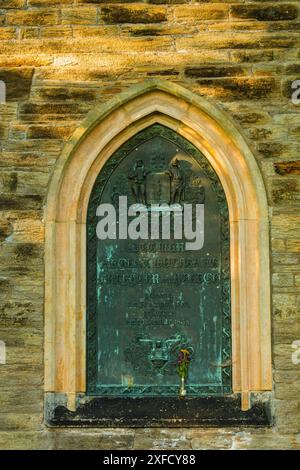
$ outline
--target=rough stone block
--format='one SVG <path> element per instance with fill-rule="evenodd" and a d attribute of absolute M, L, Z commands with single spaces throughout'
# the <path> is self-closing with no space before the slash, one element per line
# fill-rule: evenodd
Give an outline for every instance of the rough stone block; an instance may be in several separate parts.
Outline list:
<path fill-rule="evenodd" d="M 33 432 L 21 430 L 22 431 L 18 431 L 0 432 L 0 449 L 13 450 L 52 450 L 52 436 L 51 432 L 42 430 Z"/>
<path fill-rule="evenodd" d="M 285 273 L 274 273 L 272 276 L 272 285 L 276 287 L 277 286 L 281 287 L 284 286 L 293 286 L 294 282 L 294 278 L 293 274 Z"/>
<path fill-rule="evenodd" d="M 6 365 L 16 365 L 20 366 L 25 365 L 37 366 L 41 367 L 43 364 L 43 334 L 42 330 L 23 329 L 22 334 L 16 335 L 16 328 L 4 329 L 0 329 L 0 334 L 1 338 L 6 344 L 6 350 L 7 356 Z M 4 429 L 3 428 L 0 423 L 0 429 Z"/>
<path fill-rule="evenodd" d="M 285 48 L 291 48 L 296 47 L 299 42 L 299 35 L 290 33 L 287 38 L 287 36 L 283 34 L 267 34 L 264 32 L 254 34 L 250 32 L 248 33 L 221 33 L 215 32 L 215 34 L 203 32 L 196 35 L 176 39 L 176 47 L 178 52 L 181 52 L 200 49 L 257 49 L 258 43 L 260 49 Z"/>
<path fill-rule="evenodd" d="M 279 433 L 274 432 L 274 429 L 270 430 L 252 430 L 252 432 L 244 431 L 237 433 L 233 440 L 233 444 L 232 449 L 238 450 L 241 449 L 263 450 L 286 449 L 290 449 L 294 448 L 294 444 L 292 436 L 283 436 Z"/>
<path fill-rule="evenodd" d="M 277 31 L 281 31 L 292 32 L 299 31 L 300 27 L 300 22 L 296 20 L 292 21 L 285 20 L 287 21 L 279 21 L 269 22 L 268 25 L 268 31 L 273 32 Z"/>
<path fill-rule="evenodd" d="M 293 138 L 294 137 L 299 138 L 300 136 L 300 126 L 294 126 L 296 127 L 292 127 L 287 131 L 289 131 L 289 135 Z M 297 174 L 299 174 L 300 173 L 299 169 Z M 299 166 L 299 162 L 298 160 L 298 164 Z"/>
<path fill-rule="evenodd" d="M 83 432 L 75 430 L 57 430 L 54 437 L 54 448 L 57 450 L 78 450 L 78 440 L 80 440 L 80 448 L 85 450 L 92 449 L 97 450 L 110 448 L 114 450 L 129 450 L 133 448 L 134 430 L 126 430 L 122 429 L 118 430 L 109 429 L 96 431 L 87 430 Z"/>
<path fill-rule="evenodd" d="M 282 254 L 277 254 L 275 253 L 271 255 L 273 260 L 274 270 L 279 269 L 285 265 L 292 267 L 295 265 L 297 265 L 300 260 L 300 257 L 293 254 L 288 253 Z"/>
<path fill-rule="evenodd" d="M 271 78 L 231 77 L 233 78 L 211 79 L 201 79 L 197 80 L 199 92 L 215 99 L 219 99 L 231 101 L 251 99 L 252 100 L 261 100 L 262 98 L 266 98 L 273 94 L 276 89 L 276 84 L 275 79 Z"/>
<path fill-rule="evenodd" d="M 23 195 L 45 195 L 50 175 L 45 172 L 40 172 L 31 170 L 32 171 L 21 171 L 10 173 L 12 172 L 3 172 L 0 176 L 0 189 L 3 193 L 7 194 L 11 193 Z"/>
<path fill-rule="evenodd" d="M 8 25 L 24 26 L 53 25 L 58 23 L 58 12 L 54 10 L 49 11 L 45 9 L 45 10 L 18 10 L 7 13 L 6 17 L 6 21 Z"/>
<path fill-rule="evenodd" d="M 53 38 L 58 37 L 56 38 L 67 37 L 72 37 L 73 31 L 71 26 L 63 26 L 57 25 L 59 26 L 40 27 L 40 36 L 43 38 Z"/>
<path fill-rule="evenodd" d="M 207 25 L 209 31 L 222 31 L 226 32 L 231 31 L 241 31 L 239 32 L 248 31 L 263 31 L 267 28 L 265 28 L 265 23 L 259 23 L 256 21 L 250 20 L 252 21 L 235 21 L 227 22 L 229 21 L 213 22 L 209 22 Z"/>
<path fill-rule="evenodd" d="M 295 204 L 300 203 L 300 181 L 294 178 L 287 179 L 272 179 L 271 194 L 274 204 Z"/>
<path fill-rule="evenodd" d="M 63 102 L 57 103 L 32 103 L 28 102 L 20 105 L 20 118 L 22 121 L 33 122 L 42 122 L 50 120 L 59 120 L 74 119 L 80 116 L 85 116 L 90 109 L 92 105 L 85 103 L 80 102 L 64 103 Z M 10 146 L 10 151 L 14 150 Z M 29 147 L 33 147 L 30 144 Z"/>
<path fill-rule="evenodd" d="M 74 0 L 28 0 L 28 5 L 32 7 L 40 7 L 44 8 L 58 6 L 74 4 Z M 77 2 L 80 3 L 84 3 L 82 2 Z M 89 3 L 93 3 L 91 2 L 86 2 Z"/>
<path fill-rule="evenodd" d="M 265 49 L 261 51 L 244 50 L 246 51 L 231 51 L 230 55 L 233 62 L 240 63 L 254 63 L 274 61 L 274 54 L 273 50 L 267 50 Z"/>
<path fill-rule="evenodd" d="M 234 434 L 228 432 L 221 435 L 212 436 L 211 433 L 204 433 L 200 436 L 196 436 L 191 438 L 191 448 L 194 450 L 227 450 L 231 449 L 233 442 Z"/>
<path fill-rule="evenodd" d="M 12 227 L 11 241 L 15 242 L 28 243 L 44 243 L 44 226 L 43 221 L 29 218 L 19 218 L 11 221 Z"/>
<path fill-rule="evenodd" d="M 300 383 L 300 366 L 298 371 L 284 370 L 275 371 L 274 374 L 274 383 L 277 384 L 286 384 L 287 388 L 288 388 L 289 384 L 291 384 L 295 382 L 297 385 Z"/>
<path fill-rule="evenodd" d="M 73 33 L 74 37 L 79 38 L 90 36 L 93 37 L 101 36 L 99 37 L 110 37 L 119 35 L 119 27 L 115 25 L 108 25 L 108 26 L 101 24 L 102 25 L 92 26 L 76 26 L 76 24 L 73 28 Z"/>
<path fill-rule="evenodd" d="M 25 39 L 38 38 L 40 34 L 40 28 L 38 27 L 25 27 L 20 29 L 20 37 L 21 39 Z"/>
<path fill-rule="evenodd" d="M 43 102 L 50 101 L 54 103 L 65 102 L 81 103 L 90 102 L 93 104 L 97 99 L 97 91 L 93 88 L 86 86 L 73 86 L 72 87 L 68 86 L 52 87 L 43 86 L 34 88 L 32 94 L 32 98 L 35 100 L 41 101 Z"/>
<path fill-rule="evenodd" d="M 29 139 L 60 139 L 67 140 L 71 136 L 74 131 L 76 127 L 75 125 L 47 125 L 31 125 L 28 129 L 27 135 Z"/>
<path fill-rule="evenodd" d="M 8 136 L 8 125 L 4 123 L 0 123 L 0 139 L 6 139 Z"/>
<path fill-rule="evenodd" d="M 0 175 L 0 190 L 5 193 L 10 192 L 15 192 L 17 188 L 18 183 L 18 179 L 17 174 L 16 172 L 2 172 Z"/>
<path fill-rule="evenodd" d="M 19 101 L 28 98 L 30 91 L 34 69 L 26 67 L 20 67 L 22 68 L 0 69 L 0 80 L 4 81 L 6 85 L 6 99 L 9 101 Z"/>
<path fill-rule="evenodd" d="M 2 27 L 4 28 L 0 28 L 0 40 L 5 40 L 16 39 L 17 37 L 17 28 L 11 27 Z M 1 15 L 0 17 L 0 25 L 1 23 Z"/>
<path fill-rule="evenodd" d="M 194 5 L 178 6 L 174 7 L 174 17 L 175 21 L 181 21 L 194 23 L 201 20 L 215 20 L 227 18 L 228 14 L 228 6 L 223 4 L 217 4 L 212 5 Z"/>
<path fill-rule="evenodd" d="M 300 239 L 288 239 L 286 242 L 287 250 L 288 252 L 295 253 L 300 253 Z"/>
<path fill-rule="evenodd" d="M 185 75 L 186 77 L 195 79 L 200 78 L 209 78 L 213 77 L 215 78 L 229 77 L 244 76 L 247 72 L 244 67 L 238 66 L 233 66 L 229 64 L 226 67 L 224 64 L 220 65 L 215 65 L 201 65 L 197 67 L 187 67 L 185 70 Z"/>
<path fill-rule="evenodd" d="M 43 417 L 41 413 L 36 414 L 28 413 L 20 413 L 12 412 L 10 413 L 0 412 L 0 431 L 16 431 L 37 430 L 41 430 L 43 421 Z"/>
<path fill-rule="evenodd" d="M 261 21 L 265 21 L 292 20 L 297 18 L 299 14 L 299 8 L 294 4 L 266 5 L 262 5 L 259 3 L 251 5 L 252 4 L 242 5 L 239 4 L 230 6 L 230 16 L 234 18 L 238 18 L 255 19 Z"/>
<path fill-rule="evenodd" d="M 263 128 L 253 127 L 246 130 L 249 137 L 252 141 L 259 141 L 274 137 L 274 135 L 271 129 L 269 128 Z"/>
<path fill-rule="evenodd" d="M 135 5 L 109 6 L 105 6 L 101 8 L 100 17 L 103 22 L 107 24 L 137 23 L 159 23 L 167 20 L 166 11 L 166 7 L 156 6 L 149 6 L 134 4 Z"/>
<path fill-rule="evenodd" d="M 28 127 L 25 125 L 12 123 L 10 126 L 9 133 L 9 139 L 12 140 L 21 140 L 26 139 Z"/>
<path fill-rule="evenodd" d="M 285 240 L 281 239 L 273 239 L 271 240 L 271 244 L 272 252 L 275 253 L 281 253 L 286 251 L 286 244 Z"/>
<path fill-rule="evenodd" d="M 32 328 L 43 328 L 43 306 L 35 302 L 25 301 L 14 301 L 8 300 L 0 305 L 0 328 L 19 328 L 23 327 Z M 2 371 L 1 373 L 3 378 Z"/>
<path fill-rule="evenodd" d="M 296 320 L 298 316 L 300 309 L 300 295 L 292 294 L 273 294 L 273 311 L 275 316 L 280 320 Z M 290 354 L 292 351 L 290 348 Z M 289 332 L 292 334 L 294 332 Z"/>
<path fill-rule="evenodd" d="M 255 110 L 239 108 L 237 112 L 233 114 L 233 118 L 242 125 L 257 124 L 263 124 L 269 122 L 270 118 L 268 114 L 265 112 Z"/>
<path fill-rule="evenodd" d="M 21 273 L 34 272 L 38 270 L 43 268 L 43 246 L 36 243 L 2 243 L 0 250 L 0 260 L 2 264 L 2 268 L 3 272 L 10 273 L 18 272 Z"/>
<path fill-rule="evenodd" d="M 0 167 L 8 168 L 15 167 L 20 169 L 25 168 L 34 168 L 35 170 L 49 172 L 51 167 L 55 164 L 56 159 L 53 153 L 47 154 L 28 152 L 2 152 L 0 163 Z"/>
<path fill-rule="evenodd" d="M 294 351 L 292 344 L 295 339 L 300 339 L 296 337 L 291 335 L 286 344 L 275 344 L 273 348 L 274 365 L 276 370 L 287 370 L 296 371 L 299 369 L 299 365 L 293 364 L 292 359 L 292 354 Z"/>
<path fill-rule="evenodd" d="M 183 450 L 191 448 L 191 440 L 187 437 L 186 433 L 186 429 L 179 430 L 175 429 L 139 429 L 135 431 L 134 446 L 135 449 L 158 449 L 156 450 L 163 449 L 179 449 Z"/>
<path fill-rule="evenodd" d="M 275 384 L 275 398 L 279 399 L 288 400 L 297 400 L 299 396 L 300 392 L 300 381 L 296 381 L 294 378 L 294 382 L 290 382 L 288 387 L 286 383 L 281 383 Z"/>
<path fill-rule="evenodd" d="M 3 306 L 5 315 L 9 314 L 6 308 L 17 309 L 19 304 L 23 303 L 32 308 L 32 319 L 33 323 L 32 328 L 37 328 L 41 332 L 40 321 L 43 315 L 43 297 L 44 293 L 43 276 L 43 267 L 41 262 L 37 266 L 36 270 L 32 269 L 31 270 L 19 268 L 15 269 L 12 268 L 9 273 L 2 273 L 3 284 L 1 282 L 1 292 L 3 293 L 4 299 Z M 7 304 L 11 302 L 11 306 Z"/>
<path fill-rule="evenodd" d="M 0 283 L 0 292 L 2 299 L 2 301 L 4 301 L 11 297 L 12 288 L 10 280 L 6 278 L 2 277 L 2 275 L 1 274 Z"/>
<path fill-rule="evenodd" d="M 21 196 L 17 195 L 12 195 L 0 194 L 0 211 L 8 211 L 15 210 L 13 211 L 34 210 L 38 210 L 42 208 L 44 198 L 40 195 Z"/>
<path fill-rule="evenodd" d="M 97 24 L 97 9 L 94 7 L 74 7 L 74 6 L 70 8 L 62 8 L 61 13 L 61 20 L 62 24 L 72 25 L 75 24 Z"/>
<path fill-rule="evenodd" d="M 28 387 L 28 383 L 24 383 L 23 387 L 11 389 L 8 382 L 2 382 L 0 388 L 0 406 L 1 410 L 5 410 L 6 413 L 34 413 L 42 415 L 43 409 L 43 391 L 42 387 Z"/>
<path fill-rule="evenodd" d="M 2 54 L 0 49 L 0 66 L 6 68 L 8 67 L 12 68 L 17 67 L 38 67 L 50 65 L 53 61 L 48 55 L 48 57 L 40 55 L 29 55 L 31 54 L 25 56 L 20 53 L 15 55 L 11 50 L 10 54 L 7 50 L 7 54 Z M 18 43 L 15 41 L 14 45 Z"/>
<path fill-rule="evenodd" d="M 169 23 L 166 24 L 146 24 L 142 25 L 138 24 L 122 25 L 121 30 L 122 34 L 129 35 L 133 37 L 154 36 L 178 36 L 186 34 L 186 29 L 185 25 L 173 25 L 171 27 Z M 191 26 L 189 30 L 190 34 L 195 33 L 199 31 L 199 27 Z"/>
<path fill-rule="evenodd" d="M 284 144 L 280 141 L 273 141 L 271 142 L 265 142 L 259 143 L 257 148 L 258 148 L 259 153 L 264 157 L 271 158 L 284 156 L 286 151 L 286 144 Z"/>
<path fill-rule="evenodd" d="M 28 389 L 28 387 L 40 390 L 42 390 L 43 386 L 43 367 L 38 367 L 30 365 L 11 365 L 7 364 L 1 368 L 1 377 L 2 385 L 8 384 L 10 390 L 14 390 L 14 388 L 19 389 L 24 386 L 24 389 Z M 30 384 L 28 378 L 30 375 Z"/>
<path fill-rule="evenodd" d="M 0 243 L 4 241 L 5 239 L 11 235 L 13 231 L 13 227 L 9 220 L 1 219 L 0 222 Z"/>
<path fill-rule="evenodd" d="M 0 8 L 7 9 L 14 9 L 21 8 L 25 6 L 26 0 L 1 0 L 1 3 Z"/>
<path fill-rule="evenodd" d="M 299 419 L 300 409 L 300 400 L 276 400 L 275 403 L 276 423 L 276 427 L 279 433 L 285 434 L 289 434 L 296 433 L 300 431 L 300 423 Z"/>
<path fill-rule="evenodd" d="M 275 170 L 277 174 L 284 175 L 300 175 L 300 160 L 295 160 L 297 161 L 283 162 L 278 162 L 274 163 Z"/>
<path fill-rule="evenodd" d="M 293 64 L 289 64 L 285 66 L 285 73 L 288 75 L 296 75 L 300 73 L 300 64 L 294 63 Z"/>

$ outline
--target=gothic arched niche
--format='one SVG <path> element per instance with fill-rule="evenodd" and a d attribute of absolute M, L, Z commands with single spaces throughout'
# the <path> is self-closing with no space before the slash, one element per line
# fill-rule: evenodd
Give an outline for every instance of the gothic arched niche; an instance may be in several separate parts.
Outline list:
<path fill-rule="evenodd" d="M 89 202 L 87 222 L 87 389 L 90 395 L 117 397 L 176 397 L 181 393 L 178 366 L 178 358 L 182 349 L 189 351 L 188 371 L 185 387 L 186 397 L 221 396 L 231 393 L 230 267 L 229 258 L 229 222 L 227 202 L 220 180 L 206 158 L 193 145 L 173 131 L 156 123 L 134 136 L 119 148 L 106 163 L 96 179 Z M 193 230 L 195 230 L 196 204 L 204 205 L 204 235 L 201 248 L 195 237 L 193 249 L 186 248 L 190 242 L 184 235 L 178 239 L 172 230 L 164 237 L 160 231 L 157 240 L 150 237 L 150 217 L 163 209 L 155 206 L 174 203 L 181 210 L 189 205 L 193 213 Z M 127 197 L 128 205 L 139 203 L 147 206 L 148 239 L 118 239 L 118 227 L 124 220 L 119 203 L 119 196 Z M 96 228 L 99 218 L 96 214 L 98 205 L 107 203 L 112 204 L 116 209 L 116 238 L 103 240 L 97 239 Z M 161 217 L 166 216 L 167 212 L 161 212 Z M 201 227 L 197 227 L 199 239 Z"/>
<path fill-rule="evenodd" d="M 56 163 L 48 192 L 45 216 L 45 393 L 47 421 L 54 425 L 68 423 L 91 425 L 112 424 L 122 424 L 122 414 L 119 420 L 103 421 L 107 397 L 89 396 L 87 390 L 86 330 L 87 240 L 87 213 L 92 190 L 97 176 L 112 157 L 127 142 L 149 127 L 159 124 L 195 147 L 207 160 L 220 180 L 226 196 L 229 214 L 230 240 L 231 327 L 232 357 L 232 397 L 214 397 L 213 404 L 208 397 L 201 398 L 214 412 L 214 422 L 235 424 L 240 420 L 244 423 L 254 424 L 253 415 L 256 404 L 250 400 L 252 391 L 256 400 L 257 393 L 272 390 L 270 312 L 269 229 L 267 197 L 260 171 L 252 153 L 239 130 L 227 115 L 214 104 L 176 84 L 159 80 L 150 80 L 134 86 L 105 103 L 95 107 L 77 129 L 65 146 Z M 205 422 L 212 423 L 211 419 L 205 420 L 205 409 L 192 409 L 190 416 L 201 416 Z M 161 403 L 163 409 L 170 409 L 172 402 Z M 140 414 L 146 416 L 149 408 L 147 404 Z M 221 358 L 218 364 L 227 367 L 228 363 Z M 182 408 L 189 400 L 180 400 Z"/>

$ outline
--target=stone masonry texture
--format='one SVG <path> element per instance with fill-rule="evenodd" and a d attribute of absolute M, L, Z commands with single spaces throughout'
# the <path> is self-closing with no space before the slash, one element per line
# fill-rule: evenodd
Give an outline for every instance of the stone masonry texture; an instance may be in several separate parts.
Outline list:
<path fill-rule="evenodd" d="M 293 82 L 300 79 L 300 1 L 208 0 L 197 2 L 186 0 L 151 0 L 142 2 L 89 0 L 0 0 L 0 78 L 7 86 L 7 102 L 0 105 L 0 339 L 7 345 L 7 364 L 0 366 L 0 449 L 281 449 L 300 448 L 300 365 L 292 362 L 292 342 L 300 339 L 300 105 L 292 103 Z M 50 178 L 56 161 L 65 143 L 87 114 L 96 104 L 104 103 L 126 88 L 149 78 L 161 78 L 181 85 L 215 103 L 225 111 L 237 125 L 252 151 L 262 172 L 268 195 L 271 238 L 273 391 L 272 396 L 273 425 L 268 428 L 156 429 L 49 429 L 44 425 L 43 400 L 44 205 Z"/>

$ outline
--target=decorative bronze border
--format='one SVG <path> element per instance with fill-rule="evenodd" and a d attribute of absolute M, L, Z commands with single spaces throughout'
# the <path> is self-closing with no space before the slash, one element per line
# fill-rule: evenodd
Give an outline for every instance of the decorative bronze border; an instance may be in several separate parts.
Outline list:
<path fill-rule="evenodd" d="M 134 136 L 122 145 L 111 157 L 106 163 L 96 179 L 89 201 L 87 216 L 87 394 L 101 396 L 121 396 L 128 392 L 127 387 L 114 387 L 107 386 L 99 388 L 96 384 L 97 357 L 96 288 L 96 252 L 97 248 L 96 227 L 96 209 L 100 202 L 102 193 L 109 178 L 123 159 L 135 148 L 146 141 L 158 135 L 174 143 L 196 160 L 204 173 L 208 177 L 217 196 L 221 217 L 221 246 L 222 268 L 221 278 L 222 300 L 222 311 L 223 315 L 222 322 L 222 385 L 196 386 L 187 386 L 187 393 L 191 396 L 221 396 L 231 393 L 231 313 L 230 290 L 230 269 L 229 220 L 228 207 L 225 194 L 219 178 L 212 167 L 204 156 L 196 147 L 184 138 L 168 128 L 159 124 L 154 124 Z M 132 396 L 151 396 L 151 386 L 133 386 Z M 173 395 L 179 393 L 176 387 L 176 392 L 164 390 L 164 394 Z"/>

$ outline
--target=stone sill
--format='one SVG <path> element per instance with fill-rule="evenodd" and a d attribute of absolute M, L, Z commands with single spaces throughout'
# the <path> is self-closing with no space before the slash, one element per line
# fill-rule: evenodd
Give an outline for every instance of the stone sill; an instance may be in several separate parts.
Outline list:
<path fill-rule="evenodd" d="M 241 411 L 241 400 L 240 395 L 221 397 L 202 397 L 181 399 L 176 397 L 117 398 L 81 396 L 77 401 L 76 411 L 71 411 L 67 409 L 66 403 L 61 394 L 48 393 L 46 397 L 46 422 L 47 426 L 74 427 L 131 427 L 135 428 L 152 427 L 202 427 L 253 426 L 271 426 L 271 420 L 270 403 L 258 400 L 254 402 L 249 410 Z"/>

